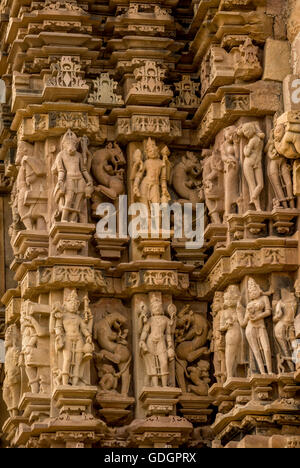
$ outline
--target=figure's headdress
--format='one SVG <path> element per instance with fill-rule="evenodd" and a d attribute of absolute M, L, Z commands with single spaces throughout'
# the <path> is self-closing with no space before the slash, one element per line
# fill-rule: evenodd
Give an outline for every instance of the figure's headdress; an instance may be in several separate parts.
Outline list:
<path fill-rule="evenodd" d="M 73 143 L 76 147 L 78 144 L 79 140 L 74 132 L 70 129 L 68 129 L 66 133 L 64 135 L 62 139 L 62 145 L 64 145 L 66 143 Z"/>
<path fill-rule="evenodd" d="M 158 305 L 156 304 L 162 305 L 162 296 L 160 292 L 153 292 L 149 293 L 149 303 L 151 308 L 154 305 Z"/>
<path fill-rule="evenodd" d="M 155 140 L 153 140 L 150 136 L 147 140 L 146 145 L 146 151 L 148 154 L 148 150 L 150 152 L 154 151 L 158 152 L 158 148 L 155 142 Z"/>
<path fill-rule="evenodd" d="M 79 302 L 78 294 L 76 289 L 66 289 L 65 292 L 65 301 L 75 300 Z"/>
<path fill-rule="evenodd" d="M 260 287 L 257 283 L 253 278 L 249 278 L 248 283 L 248 291 L 250 292 L 254 292 L 262 289 Z"/>

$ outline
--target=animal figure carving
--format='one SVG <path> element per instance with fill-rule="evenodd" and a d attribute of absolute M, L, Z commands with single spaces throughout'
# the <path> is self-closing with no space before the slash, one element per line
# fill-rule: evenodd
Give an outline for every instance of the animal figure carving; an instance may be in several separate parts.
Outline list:
<path fill-rule="evenodd" d="M 114 375 L 121 378 L 121 394 L 128 395 L 130 380 L 131 376 L 130 371 L 131 354 L 128 348 L 127 338 L 128 330 L 126 327 L 127 323 L 127 319 L 119 312 L 112 312 L 97 322 L 94 327 L 93 335 L 100 348 L 100 352 L 96 354 L 96 364 L 99 374 L 102 375 L 104 366 L 109 362 L 114 364 L 118 367 L 119 373 Z"/>
<path fill-rule="evenodd" d="M 117 199 L 118 196 L 124 194 L 125 190 L 124 179 L 126 160 L 120 147 L 116 144 L 109 143 L 105 148 L 95 152 L 92 159 L 91 167 L 93 176 L 99 185 L 95 187 L 96 192 L 100 192 L 109 198 L 113 200 Z"/>
<path fill-rule="evenodd" d="M 189 305 L 186 306 L 179 312 L 176 325 L 175 337 L 176 351 L 176 375 L 178 383 L 184 393 L 186 393 L 186 389 L 185 376 L 189 378 L 190 377 L 187 371 L 187 367 L 188 363 L 192 363 L 209 352 L 205 345 L 208 339 L 209 329 L 209 325 L 205 317 L 192 311 Z"/>
<path fill-rule="evenodd" d="M 194 153 L 188 152 L 185 154 L 187 155 L 182 157 L 181 161 L 176 164 L 172 171 L 171 178 L 172 184 L 176 192 L 181 198 L 183 202 L 190 202 L 194 203 L 201 202 L 201 196 L 200 191 L 201 181 L 199 180 L 202 170 L 200 161 L 198 161 Z"/>

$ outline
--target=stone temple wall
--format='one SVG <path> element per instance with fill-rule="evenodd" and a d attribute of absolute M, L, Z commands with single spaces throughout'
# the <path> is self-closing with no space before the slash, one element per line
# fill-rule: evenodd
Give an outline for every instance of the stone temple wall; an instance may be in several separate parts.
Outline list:
<path fill-rule="evenodd" d="M 300 0 L 0 0 L 0 250 L 0 345 L 5 345 L 5 364 L 0 364 L 0 432 L 2 446 L 34 448 L 169 447 L 206 448 L 299 447 L 300 315 L 299 226 L 300 168 Z M 150 207 L 175 203 L 169 233 L 161 226 L 148 238 Z M 180 214 L 188 205 L 195 232 L 204 231 L 204 239 L 192 244 L 186 228 L 177 234 Z M 133 210 L 133 203 L 144 204 L 146 217 Z M 125 226 L 138 220 L 136 237 Z M 166 218 L 166 212 L 153 217 L 158 222 Z"/>

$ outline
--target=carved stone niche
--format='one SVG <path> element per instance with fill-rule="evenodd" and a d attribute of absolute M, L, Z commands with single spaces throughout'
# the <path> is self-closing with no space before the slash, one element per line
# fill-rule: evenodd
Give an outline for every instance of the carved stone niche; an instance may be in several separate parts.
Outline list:
<path fill-rule="evenodd" d="M 97 379 L 98 391 L 96 398 L 96 403 L 99 415 L 103 417 L 108 423 L 119 424 L 124 423 L 131 413 L 129 406 L 133 405 L 135 399 L 129 395 L 131 391 L 132 367 L 132 353 L 130 348 L 131 338 L 131 329 L 129 309 L 125 307 L 119 299 L 114 299 L 102 298 L 91 306 L 94 318 L 93 333 L 93 338 L 95 343 L 94 364 L 98 375 Z"/>
<path fill-rule="evenodd" d="M 224 48 L 213 45 L 207 53 L 202 63 L 200 73 L 202 81 L 202 97 L 208 92 L 212 92 L 218 87 L 232 84 L 235 82 L 245 82 L 257 80 L 261 75 L 263 70 L 260 64 L 260 52 L 258 47 L 253 44 L 251 37 L 247 36 L 238 36 L 236 42 L 240 45 L 237 47 L 233 47 L 228 53 Z"/>
<path fill-rule="evenodd" d="M 207 304 L 194 302 L 195 303 L 177 303 L 177 314 L 175 334 L 175 349 L 176 357 L 175 364 L 176 380 L 183 393 L 179 398 L 179 403 L 182 407 L 181 412 L 189 421 L 199 423 L 206 423 L 208 416 L 212 411 L 208 408 L 212 401 L 208 394 L 210 379 L 210 346 L 211 332 L 209 323 L 206 317 Z"/>
<path fill-rule="evenodd" d="M 164 81 L 166 77 L 167 71 L 163 66 L 163 64 L 153 60 L 146 60 L 137 67 L 134 71 L 134 77 L 135 81 L 129 78 L 125 83 L 124 87 L 125 91 L 125 101 L 126 105 L 136 104 L 137 105 L 155 105 L 160 106 L 170 101 L 173 96 L 173 93 L 170 86 L 165 84 Z"/>
<path fill-rule="evenodd" d="M 47 101 L 51 101 L 61 99 L 69 99 L 77 101 L 80 101 L 86 97 L 90 88 L 82 77 L 83 73 L 81 70 L 80 57 L 74 56 L 63 56 L 55 62 L 51 64 L 51 75 L 45 75 L 44 80 L 43 98 Z"/>

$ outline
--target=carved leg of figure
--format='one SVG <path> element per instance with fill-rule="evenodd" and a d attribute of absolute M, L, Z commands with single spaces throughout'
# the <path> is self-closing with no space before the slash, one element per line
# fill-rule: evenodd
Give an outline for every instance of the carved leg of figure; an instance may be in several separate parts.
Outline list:
<path fill-rule="evenodd" d="M 74 207 L 74 210 L 76 210 L 75 214 L 74 212 L 74 216 L 75 222 L 79 217 L 79 221 L 83 222 L 84 215 L 81 213 L 83 198 L 84 200 L 84 193 L 80 192 L 75 195 Z M 77 213 L 78 211 L 78 215 Z"/>
<path fill-rule="evenodd" d="M 246 336 L 251 349 L 253 353 L 261 374 L 265 374 L 265 369 L 263 361 L 259 347 L 259 343 L 258 338 L 256 335 L 257 331 L 251 327 L 252 328 L 247 327 L 246 332 Z"/>
<path fill-rule="evenodd" d="M 238 361 L 238 354 L 240 351 L 241 337 L 241 333 L 238 326 L 228 330 L 226 336 L 225 355 L 226 369 L 227 379 L 236 376 L 237 365 Z"/>
<path fill-rule="evenodd" d="M 67 350 L 64 350 L 63 353 L 63 362 L 62 377 L 62 381 L 63 385 L 69 385 L 70 370 L 71 362 L 71 351 Z"/>
<path fill-rule="evenodd" d="M 125 363 L 122 363 L 124 364 L 120 364 L 119 369 L 122 374 L 122 379 L 121 391 L 122 395 L 128 395 L 130 383 L 130 377 L 131 379 L 130 371 L 129 367 L 122 373 L 123 369 L 129 364 Z"/>
<path fill-rule="evenodd" d="M 4 385 L 3 388 L 3 399 L 8 409 L 9 410 L 10 410 L 12 406 L 12 402 L 11 395 L 12 395 L 11 391 L 8 386 Z"/>
<path fill-rule="evenodd" d="M 293 189 L 290 171 L 289 167 L 285 161 L 284 161 L 282 165 L 281 172 L 282 170 L 282 177 L 284 181 L 286 187 L 287 195 L 290 200 L 289 204 L 290 206 L 290 208 L 295 208 L 295 202 L 293 194 Z"/>
<path fill-rule="evenodd" d="M 177 362 L 177 360 L 175 365 L 176 373 L 177 382 L 183 393 L 186 393 L 187 389 L 186 391 L 185 374 L 185 368 L 184 361 Z"/>
<path fill-rule="evenodd" d="M 278 323 L 274 328 L 274 333 L 278 348 L 279 348 L 279 354 L 283 357 L 289 357 L 291 356 L 291 352 L 290 348 L 289 343 L 286 338 L 287 336 L 287 331 L 285 326 Z M 294 372 L 294 365 L 292 361 L 286 360 L 288 366 L 291 372 Z"/>
<path fill-rule="evenodd" d="M 261 328 L 260 331 L 260 339 L 264 353 L 267 369 L 268 373 L 272 375 L 272 360 L 270 344 L 268 334 L 266 328 Z"/>
<path fill-rule="evenodd" d="M 39 382 L 37 368 L 33 367 L 26 366 L 26 372 L 29 382 L 29 384 L 31 388 L 31 392 L 34 393 L 39 393 Z"/>
<path fill-rule="evenodd" d="M 218 382 L 220 381 L 221 371 L 221 361 L 219 359 L 218 353 L 219 352 L 215 351 L 213 361 L 215 374 Z"/>
<path fill-rule="evenodd" d="M 281 186 L 281 181 L 278 172 L 274 172 L 274 170 L 271 171 L 273 172 L 270 171 L 269 177 L 276 197 L 278 201 L 282 201 L 285 197 L 283 190 Z M 287 208 L 287 202 L 282 202 L 284 208 Z"/>
<path fill-rule="evenodd" d="M 70 213 L 69 208 L 72 208 L 73 200 L 73 192 L 69 191 L 66 192 L 65 201 L 65 206 L 62 212 L 62 222 L 68 222 L 69 220 Z"/>
<path fill-rule="evenodd" d="M 44 217 L 41 216 L 37 218 L 37 221 L 36 226 L 37 230 L 45 230 L 46 228 L 46 221 Z"/>
<path fill-rule="evenodd" d="M 17 416 L 19 413 L 18 408 L 20 397 L 20 389 L 19 384 L 16 384 L 12 385 L 11 393 L 12 395 L 12 414 L 13 416 Z"/>
<path fill-rule="evenodd" d="M 203 355 L 204 353 L 208 351 L 206 347 L 201 347 L 201 348 L 196 350 L 189 353 L 189 362 L 193 362 Z"/>
<path fill-rule="evenodd" d="M 228 347 L 228 349 L 226 349 L 226 362 L 227 378 L 230 378 L 235 376 L 236 372 L 236 357 L 232 347 Z"/>
<path fill-rule="evenodd" d="M 255 176 L 256 172 L 253 168 L 251 162 L 250 164 L 246 158 L 244 165 L 244 175 L 248 185 L 250 196 L 250 204 L 254 204 L 257 210 L 261 211 L 259 196 L 263 187 L 263 185 L 261 189 L 261 187 L 258 181 L 258 186 L 257 184 Z M 260 175 L 261 174 L 258 174 L 258 180 Z"/>
<path fill-rule="evenodd" d="M 32 230 L 33 228 L 33 224 L 29 216 L 26 216 L 21 219 L 27 230 Z"/>
<path fill-rule="evenodd" d="M 168 385 L 168 377 L 169 373 L 168 364 L 168 359 L 167 354 L 161 354 L 159 357 L 160 366 L 161 370 L 162 380 L 162 385 L 163 387 L 167 387 Z"/>
<path fill-rule="evenodd" d="M 75 353 L 75 364 L 73 370 L 72 382 L 73 386 L 77 386 L 79 384 L 80 372 L 81 363 L 82 363 L 83 354 L 81 351 Z"/>
<path fill-rule="evenodd" d="M 152 386 L 154 387 L 158 387 L 158 377 L 156 376 L 152 376 Z"/>

